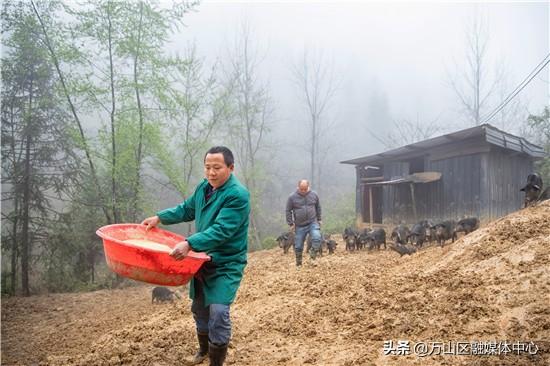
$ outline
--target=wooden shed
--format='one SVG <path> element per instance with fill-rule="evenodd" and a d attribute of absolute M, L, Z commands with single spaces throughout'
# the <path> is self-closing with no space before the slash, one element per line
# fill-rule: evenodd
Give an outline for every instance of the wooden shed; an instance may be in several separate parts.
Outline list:
<path fill-rule="evenodd" d="M 533 162 L 546 156 L 544 150 L 522 138 L 500 130 L 488 124 L 485 124 L 415 143 L 381 153 L 345 161 L 340 163 L 356 165 L 356 210 L 358 227 L 384 225 L 394 225 L 400 223 L 412 224 L 425 219 L 434 220 L 458 219 L 468 216 L 477 216 L 482 222 L 494 219 L 521 208 L 523 199 L 520 189 L 525 183 L 527 175 L 533 171 Z"/>

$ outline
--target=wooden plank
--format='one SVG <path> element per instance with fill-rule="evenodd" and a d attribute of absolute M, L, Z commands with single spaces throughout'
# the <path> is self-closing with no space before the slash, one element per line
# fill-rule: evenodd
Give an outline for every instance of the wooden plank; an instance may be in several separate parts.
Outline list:
<path fill-rule="evenodd" d="M 480 221 L 483 217 L 484 219 L 489 217 L 488 210 L 488 197 L 489 193 L 488 170 L 489 170 L 488 161 L 489 158 L 487 153 L 483 153 L 485 154 L 481 154 L 480 163 L 480 211 L 479 215 Z"/>
<path fill-rule="evenodd" d="M 413 215 L 414 222 L 417 222 L 417 214 L 415 196 L 414 187 L 414 183 L 410 183 L 411 199 L 412 203 Z"/>
<path fill-rule="evenodd" d="M 417 183 L 427 183 L 439 180 L 441 177 L 441 172 L 436 172 L 430 171 L 428 172 L 421 172 L 415 173 L 402 177 L 389 180 L 378 181 L 374 182 L 365 182 L 365 178 L 362 179 L 362 185 L 371 186 L 376 186 L 398 184 L 410 182 Z"/>
<path fill-rule="evenodd" d="M 363 209 L 363 193 L 361 185 L 361 177 L 362 171 L 361 167 L 357 166 L 356 167 L 356 193 L 355 208 L 356 216 L 358 216 L 362 215 Z"/>
<path fill-rule="evenodd" d="M 369 216 L 371 228 L 374 221 L 373 215 L 372 202 L 372 187 L 369 187 Z"/>
<path fill-rule="evenodd" d="M 378 177 L 373 177 L 361 178 L 361 182 L 367 182 L 378 181 L 382 181 L 384 180 L 384 176 L 376 176 Z"/>
<path fill-rule="evenodd" d="M 422 172 L 414 173 L 412 174 L 407 176 L 406 179 L 410 180 L 415 183 L 427 183 L 435 181 L 441 179 L 441 172 L 431 171 L 424 171 L 426 172 Z"/>

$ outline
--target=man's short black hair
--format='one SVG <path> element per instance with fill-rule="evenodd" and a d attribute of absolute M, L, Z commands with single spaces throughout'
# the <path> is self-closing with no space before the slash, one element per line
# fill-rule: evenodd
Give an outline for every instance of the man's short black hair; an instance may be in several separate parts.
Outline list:
<path fill-rule="evenodd" d="M 224 146 L 214 146 L 209 149 L 206 153 L 204 157 L 204 161 L 206 159 L 206 155 L 211 154 L 222 153 L 223 155 L 225 164 L 229 167 L 233 165 L 234 163 L 234 157 L 232 151 L 228 148 Z"/>

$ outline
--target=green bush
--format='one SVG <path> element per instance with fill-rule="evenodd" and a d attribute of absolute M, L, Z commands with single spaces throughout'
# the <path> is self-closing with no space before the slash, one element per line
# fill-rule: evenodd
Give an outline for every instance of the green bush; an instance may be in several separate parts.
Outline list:
<path fill-rule="evenodd" d="M 322 203 L 323 213 L 323 219 L 322 232 L 325 234 L 334 234 L 343 232 L 344 228 L 350 226 L 354 226 L 356 217 L 355 210 L 355 192 L 347 193 L 327 199 L 326 203 Z"/>
<path fill-rule="evenodd" d="M 536 138 L 535 142 L 543 147 L 545 151 L 548 155 L 544 158 L 536 162 L 534 166 L 536 172 L 540 174 L 545 187 L 550 186 L 550 113 L 550 109 L 547 105 L 540 115 L 530 115 L 528 118 L 527 123 L 530 128 L 532 133 Z"/>
<path fill-rule="evenodd" d="M 12 276 L 11 272 L 6 271 L 2 271 L 1 276 L 1 292 L 3 296 L 5 294 L 12 295 L 16 292 L 15 291 L 11 286 L 11 276 Z"/>
<path fill-rule="evenodd" d="M 277 246 L 277 242 L 275 238 L 271 236 L 267 236 L 269 237 L 265 237 L 262 242 L 262 248 L 265 249 L 269 249 L 273 248 Z"/>

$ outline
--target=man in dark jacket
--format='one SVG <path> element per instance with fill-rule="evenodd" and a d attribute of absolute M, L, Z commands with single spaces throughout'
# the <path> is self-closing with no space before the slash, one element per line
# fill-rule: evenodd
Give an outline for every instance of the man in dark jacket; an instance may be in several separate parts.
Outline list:
<path fill-rule="evenodd" d="M 308 180 L 300 180 L 298 184 L 297 190 L 290 195 L 287 201 L 286 210 L 286 219 L 291 231 L 295 231 L 295 245 L 296 265 L 301 267 L 302 261 L 302 255 L 304 242 L 307 234 L 309 233 L 312 243 L 312 247 L 310 251 L 311 258 L 315 259 L 320 248 L 321 244 L 321 235 L 320 231 L 321 219 L 321 207 L 318 195 L 310 189 Z"/>
<path fill-rule="evenodd" d="M 190 296 L 193 300 L 191 308 L 195 321 L 200 349 L 190 363 L 195 364 L 201 363 L 208 355 L 212 366 L 222 365 L 226 356 L 228 344 L 231 336 L 230 305 L 234 300 L 242 278 L 244 269 L 247 263 L 247 237 L 250 211 L 249 192 L 233 175 L 234 159 L 232 152 L 225 146 L 210 148 L 204 158 L 205 178 L 197 187 L 191 196 L 178 206 L 160 211 L 155 216 L 145 219 L 142 223 L 149 229 L 161 223 L 166 225 L 195 220 L 196 232 L 177 244 L 170 255 L 179 260 L 184 258 L 190 250 L 197 252 L 205 252 L 211 257 L 211 261 L 204 264 L 190 284 Z"/>

